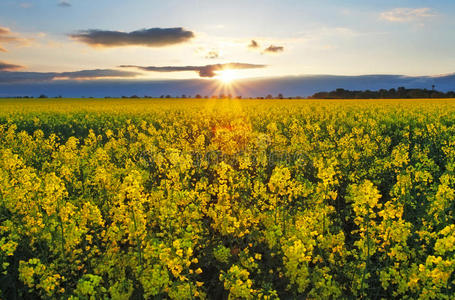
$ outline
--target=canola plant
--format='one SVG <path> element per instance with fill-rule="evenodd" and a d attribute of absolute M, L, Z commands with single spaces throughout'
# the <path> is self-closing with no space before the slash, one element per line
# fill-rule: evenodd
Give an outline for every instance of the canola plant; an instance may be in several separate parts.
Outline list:
<path fill-rule="evenodd" d="M 364 298 L 453 299 L 455 292 L 455 105 L 453 100 L 326 100 L 106 99 L 5 99 L 0 101 L 0 298 L 6 299 L 336 299 Z"/>

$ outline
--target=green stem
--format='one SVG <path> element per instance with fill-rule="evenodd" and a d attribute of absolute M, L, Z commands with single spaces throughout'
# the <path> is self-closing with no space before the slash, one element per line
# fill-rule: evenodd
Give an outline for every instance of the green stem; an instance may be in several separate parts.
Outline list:
<path fill-rule="evenodd" d="M 370 256 L 370 249 L 369 230 L 369 221 L 367 216 L 366 229 L 367 247 L 367 256 L 365 260 L 365 266 L 363 272 L 362 278 L 361 285 L 362 294 L 364 294 L 364 281 L 366 276 L 366 272 L 368 267 Z"/>
<path fill-rule="evenodd" d="M 60 230 L 61 232 L 61 237 L 60 241 L 61 245 L 61 250 L 63 259 L 65 259 L 65 253 L 64 248 L 65 250 L 64 243 L 65 245 L 64 236 L 64 232 L 63 223 L 60 214 L 60 201 L 57 201 L 57 216 L 59 223 Z"/>
<path fill-rule="evenodd" d="M 142 255 L 141 242 L 138 236 L 136 239 L 138 251 L 140 270 L 141 274 L 142 272 Z M 137 226 L 135 217 L 134 210 L 135 209 L 131 208 L 133 219 L 134 227 L 136 235 L 137 233 Z"/>

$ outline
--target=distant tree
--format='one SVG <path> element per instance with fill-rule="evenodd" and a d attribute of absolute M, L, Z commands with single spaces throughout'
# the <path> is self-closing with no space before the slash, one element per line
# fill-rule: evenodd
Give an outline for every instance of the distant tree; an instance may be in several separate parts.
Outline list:
<path fill-rule="evenodd" d="M 186 98 L 187 97 L 184 93 L 183 95 L 182 93 L 181 98 Z"/>
<path fill-rule="evenodd" d="M 267 99 L 271 99 L 274 97 L 270 94 L 269 94 L 264 98 Z"/>
<path fill-rule="evenodd" d="M 396 90 L 393 88 L 391 88 L 388 92 L 387 98 L 397 98 Z"/>
<path fill-rule="evenodd" d="M 172 98 L 171 95 L 166 95 L 165 98 Z"/>
<path fill-rule="evenodd" d="M 242 97 L 243 96 L 239 95 L 238 94 L 237 99 L 242 99 Z"/>
<path fill-rule="evenodd" d="M 228 99 L 232 99 L 232 95 L 230 94 L 228 94 L 227 97 Z"/>
<path fill-rule="evenodd" d="M 136 99 L 140 97 L 136 95 L 133 95 L 129 98 Z"/>
<path fill-rule="evenodd" d="M 196 94 L 195 97 L 197 99 L 198 99 L 202 98 L 200 94 Z"/>
<path fill-rule="evenodd" d="M 397 92 L 398 99 L 399 98 L 405 98 L 406 91 L 405 87 L 398 87 Z"/>
<path fill-rule="evenodd" d="M 42 94 L 38 97 L 42 99 L 44 98 L 48 98 L 48 96 L 44 94 Z"/>
<path fill-rule="evenodd" d="M 279 93 L 277 97 L 279 99 L 283 99 L 284 98 L 283 94 Z"/>
<path fill-rule="evenodd" d="M 219 99 L 224 99 L 225 97 L 225 96 L 222 92 L 219 96 Z"/>
<path fill-rule="evenodd" d="M 387 90 L 383 89 L 381 89 L 377 92 L 379 93 L 379 97 L 384 98 L 388 97 L 387 96 Z"/>
<path fill-rule="evenodd" d="M 336 89 L 335 91 L 327 92 L 320 92 L 316 93 L 308 98 L 319 99 L 338 99 L 342 98 L 351 99 L 375 99 L 398 98 L 451 98 L 455 96 L 455 92 L 448 92 L 446 93 L 435 90 L 419 89 L 407 89 L 403 87 L 399 87 L 397 90 L 393 89 L 388 90 L 382 89 L 378 91 L 372 91 L 368 90 L 362 91 L 352 91 L 341 89 Z"/>

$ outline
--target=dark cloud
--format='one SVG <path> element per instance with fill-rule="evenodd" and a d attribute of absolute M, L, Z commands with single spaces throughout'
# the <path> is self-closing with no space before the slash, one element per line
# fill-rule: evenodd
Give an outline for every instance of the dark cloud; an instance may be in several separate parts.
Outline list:
<path fill-rule="evenodd" d="M 277 46 L 271 45 L 265 49 L 264 52 L 267 53 L 275 53 L 282 52 L 284 51 L 284 47 L 282 46 Z"/>
<path fill-rule="evenodd" d="M 28 43 L 30 41 L 28 40 L 20 37 L 11 32 L 10 28 L 0 27 L 0 43 L 8 43 L 20 44 L 24 45 Z M 7 52 L 7 50 L 0 44 L 0 52 Z"/>
<path fill-rule="evenodd" d="M 0 62 L 0 71 L 14 71 L 19 70 L 24 68 L 23 66 L 12 64 L 1 61 Z"/>
<path fill-rule="evenodd" d="M 219 54 L 218 51 L 212 50 L 213 51 L 209 51 L 205 57 L 205 58 L 210 59 L 214 59 L 219 58 Z"/>
<path fill-rule="evenodd" d="M 57 80 L 78 80 L 91 79 L 114 78 L 132 78 L 137 76 L 141 74 L 136 72 L 132 72 L 116 70 L 107 69 L 85 70 L 78 71 L 72 72 L 10 72 L 3 68 L 3 71 L 0 71 L 0 83 L 7 83 L 30 82 L 39 82 Z"/>
<path fill-rule="evenodd" d="M 57 4 L 59 7 L 65 8 L 70 7 L 72 6 L 70 2 L 63 0 L 61 1 Z"/>
<path fill-rule="evenodd" d="M 244 79 L 239 84 L 245 88 L 241 88 L 241 96 L 246 97 L 266 96 L 268 94 L 276 95 L 281 92 L 284 96 L 309 96 L 317 92 L 334 90 L 338 88 L 353 90 L 374 90 L 396 88 L 400 86 L 408 88 L 430 88 L 434 84 L 437 90 L 446 92 L 455 89 L 455 74 L 449 74 L 444 76 L 423 76 L 415 77 L 396 75 L 376 75 L 342 76 L 318 75 L 273 77 Z M 119 97 L 123 95 L 146 95 L 157 96 L 167 94 L 175 96 L 184 94 L 189 95 L 210 95 L 219 93 L 211 80 L 195 79 L 175 80 L 148 80 L 106 79 L 97 81 L 87 80 L 78 81 L 70 80 L 58 80 L 43 82 L 23 82 L 4 84 L 0 85 L 0 97 L 7 97 L 28 95 L 39 96 L 40 94 L 55 95 L 78 98 L 85 96 L 102 97 L 106 96 Z"/>
<path fill-rule="evenodd" d="M 50 81 L 54 79 L 57 73 L 50 73 L 28 72 L 14 72 L 0 71 L 0 83 L 12 83 L 29 82 L 33 82 Z"/>
<path fill-rule="evenodd" d="M 93 70 L 84 70 L 71 72 L 67 72 L 57 73 L 56 79 L 57 78 L 80 79 L 101 78 L 125 77 L 129 78 L 134 77 L 140 75 L 139 73 L 135 72 L 117 70 L 107 69 L 97 69 Z"/>
<path fill-rule="evenodd" d="M 152 47 L 160 47 L 187 42 L 195 36 L 193 32 L 184 29 L 180 27 L 178 28 L 156 28 L 144 29 L 131 32 L 110 31 L 98 30 L 91 30 L 83 31 L 73 34 L 68 35 L 74 39 L 92 46 L 111 47 L 136 45 Z"/>
<path fill-rule="evenodd" d="M 257 41 L 253 40 L 251 40 L 250 44 L 247 46 L 250 48 L 255 49 L 259 47 L 259 45 Z"/>
<path fill-rule="evenodd" d="M 216 64 L 201 66 L 165 66 L 161 67 L 151 66 L 146 67 L 142 66 L 128 65 L 119 66 L 125 68 L 136 68 L 144 71 L 163 72 L 172 72 L 189 71 L 193 71 L 198 72 L 200 77 L 212 77 L 216 76 L 216 72 L 227 69 L 252 69 L 263 68 L 267 65 L 250 64 L 246 63 L 227 63 L 225 64 Z"/>

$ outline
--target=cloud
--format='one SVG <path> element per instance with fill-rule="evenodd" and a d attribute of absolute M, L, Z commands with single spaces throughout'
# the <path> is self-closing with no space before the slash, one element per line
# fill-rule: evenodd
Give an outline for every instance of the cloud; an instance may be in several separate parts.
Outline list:
<path fill-rule="evenodd" d="M 382 19 L 391 22 L 397 22 L 401 23 L 417 21 L 429 18 L 436 16 L 436 14 L 429 8 L 396 8 L 389 11 L 382 12 L 379 17 Z"/>
<path fill-rule="evenodd" d="M 278 46 L 270 45 L 270 46 L 265 49 L 264 48 L 264 53 L 275 53 L 282 52 L 284 51 L 284 47 L 282 46 Z"/>
<path fill-rule="evenodd" d="M 84 70 L 71 72 L 11 72 L 4 70 L 3 71 L 0 66 L 0 83 L 8 83 L 31 82 L 43 82 L 57 80 L 82 80 L 91 79 L 114 78 L 132 78 L 141 74 L 139 73 L 126 71 L 107 69 Z"/>
<path fill-rule="evenodd" d="M 93 70 L 83 70 L 79 71 L 69 72 L 55 73 L 57 74 L 54 78 L 82 79 L 86 79 L 107 78 L 116 78 L 125 77 L 129 78 L 138 76 L 140 74 L 136 72 L 125 71 L 108 69 L 97 69 Z"/>
<path fill-rule="evenodd" d="M 219 52 L 215 50 L 211 50 L 213 51 L 209 51 L 205 57 L 205 58 L 210 59 L 214 59 L 219 58 Z"/>
<path fill-rule="evenodd" d="M 246 63 L 227 63 L 223 64 L 216 64 L 201 66 L 165 66 L 161 67 L 151 66 L 146 67 L 142 66 L 128 65 L 123 65 L 119 67 L 126 68 L 136 68 L 144 71 L 163 72 L 170 72 L 193 71 L 198 72 L 200 77 L 212 77 L 216 76 L 216 72 L 227 69 L 254 69 L 263 68 L 267 65 L 250 64 Z"/>
<path fill-rule="evenodd" d="M 0 51 L 3 52 L 7 52 L 7 51 L 1 44 L 5 43 L 9 43 L 16 44 L 24 45 L 28 44 L 29 40 L 24 38 L 22 38 L 13 33 L 9 28 L 4 27 L 0 27 Z"/>
<path fill-rule="evenodd" d="M 264 49 L 262 53 L 276 53 L 285 51 L 283 46 L 279 46 L 271 45 L 270 46 Z M 249 43 L 248 48 L 252 49 L 256 49 L 260 48 L 260 47 L 259 43 L 255 40 L 251 40 L 250 45 Z"/>
<path fill-rule="evenodd" d="M 24 3 L 20 3 L 20 7 L 27 9 L 33 6 L 32 3 L 26 2 L 22 2 Z"/>
<path fill-rule="evenodd" d="M 255 40 L 251 40 L 250 44 L 248 46 L 249 48 L 254 49 L 258 48 L 259 46 L 258 42 Z"/>
<path fill-rule="evenodd" d="M 14 71 L 19 70 L 24 68 L 23 66 L 12 64 L 1 61 L 0 62 L 0 71 Z"/>
<path fill-rule="evenodd" d="M 65 8 L 70 7 L 72 6 L 70 2 L 63 0 L 61 0 L 57 5 L 60 7 Z"/>
<path fill-rule="evenodd" d="M 143 29 L 131 32 L 110 31 L 98 30 L 88 30 L 68 35 L 72 38 L 76 40 L 87 44 L 91 46 L 109 47 L 137 45 L 151 47 L 162 47 L 187 42 L 195 36 L 193 32 L 184 29 L 180 27 L 176 28 L 157 28 Z"/>
<path fill-rule="evenodd" d="M 432 84 L 436 85 L 436 89 L 445 92 L 452 90 L 455 85 L 455 75 L 449 73 L 448 75 L 435 77 L 431 76 L 423 76 L 413 77 L 397 75 L 371 75 L 349 76 L 318 75 L 274 77 L 243 79 L 243 85 L 248 86 L 248 89 L 241 89 L 241 94 L 244 98 L 249 97 L 264 96 L 268 94 L 276 95 L 280 93 L 286 96 L 309 96 L 321 91 L 329 91 L 341 88 L 352 90 L 374 90 L 396 88 L 402 86 L 408 88 L 424 88 L 431 89 Z M 7 97 L 27 95 L 39 96 L 40 94 L 55 95 L 78 98 L 84 96 L 103 97 L 107 95 L 117 97 L 136 94 L 158 96 L 163 94 L 178 95 L 194 95 L 198 94 L 207 95 L 212 95 L 216 89 L 211 81 L 202 79 L 166 80 L 124 80 L 126 84 L 121 84 L 121 80 L 111 80 L 107 79 L 95 81 L 58 81 L 4 84 L 0 86 L 0 97 Z"/>
<path fill-rule="evenodd" d="M 5 27 L 0 27 L 0 42 L 13 43 L 22 43 L 28 40 L 25 39 L 20 37 L 19 37 L 13 33 L 12 33 L 10 29 Z"/>

